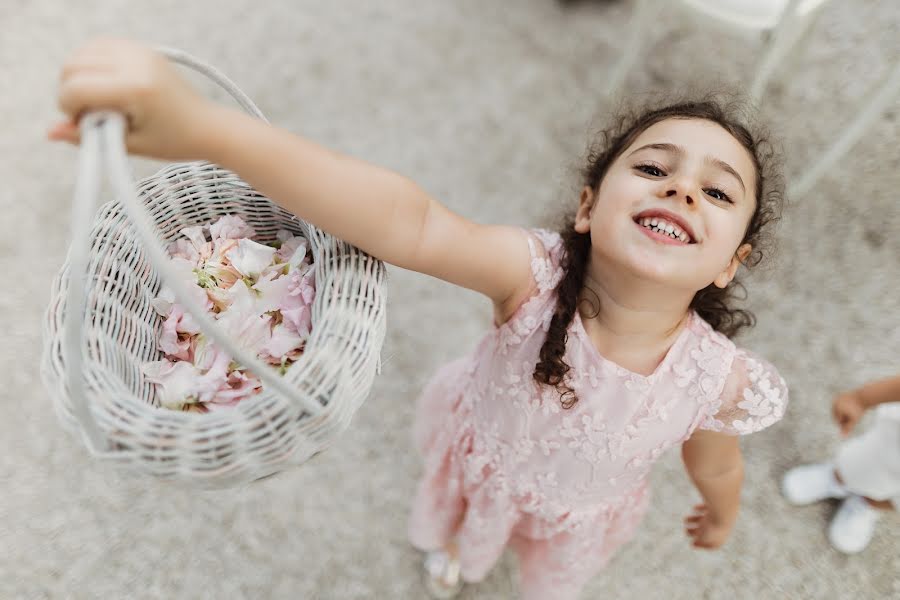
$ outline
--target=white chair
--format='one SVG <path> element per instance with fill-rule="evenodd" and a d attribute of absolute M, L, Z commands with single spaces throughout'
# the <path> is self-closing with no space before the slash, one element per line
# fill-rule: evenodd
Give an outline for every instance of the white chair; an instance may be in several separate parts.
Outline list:
<path fill-rule="evenodd" d="M 816 164 L 788 187 L 788 196 L 794 198 L 801 197 L 811 190 L 823 175 L 841 158 L 850 150 L 876 120 L 892 103 L 896 102 L 900 87 L 900 62 L 887 75 L 883 81 L 873 87 L 854 118 L 842 131 L 825 151 Z"/>
<path fill-rule="evenodd" d="M 759 100 L 775 68 L 802 39 L 821 8 L 828 0 L 679 0 L 675 3 L 665 0 L 636 0 L 628 39 L 623 53 L 608 82 L 607 93 L 615 93 L 622 84 L 629 69 L 636 61 L 647 35 L 648 26 L 652 16 L 677 4 L 714 19 L 737 30 L 765 35 L 767 39 L 764 54 L 759 62 L 750 87 L 750 96 L 755 101 Z"/>
<path fill-rule="evenodd" d="M 766 36 L 765 46 L 749 88 L 750 98 L 758 104 L 775 69 L 802 40 L 827 0 L 680 0 L 673 2 L 666 0 L 635 0 L 635 9 L 632 17 L 629 34 L 622 56 L 612 73 L 607 86 L 607 93 L 612 94 L 619 90 L 629 70 L 637 60 L 647 36 L 647 31 L 651 16 L 676 4 L 741 30 L 760 33 Z M 846 125 L 816 165 L 788 188 L 788 195 L 798 197 L 808 192 L 835 163 L 848 152 L 874 122 L 895 99 L 900 91 L 900 63 L 887 76 L 868 93 L 852 121 Z"/>

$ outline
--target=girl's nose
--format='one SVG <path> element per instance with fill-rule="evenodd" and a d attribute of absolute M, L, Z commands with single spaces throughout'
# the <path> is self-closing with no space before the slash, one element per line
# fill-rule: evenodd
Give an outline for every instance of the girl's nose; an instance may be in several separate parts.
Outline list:
<path fill-rule="evenodd" d="M 678 195 L 678 190 L 674 188 L 671 188 L 666 191 L 666 197 L 670 197 Z M 691 205 L 695 202 L 689 194 L 683 194 L 685 201 L 688 205 Z"/>

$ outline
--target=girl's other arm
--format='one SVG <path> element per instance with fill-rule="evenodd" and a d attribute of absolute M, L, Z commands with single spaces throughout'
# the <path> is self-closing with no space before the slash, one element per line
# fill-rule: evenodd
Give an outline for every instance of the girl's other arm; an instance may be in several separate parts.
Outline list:
<path fill-rule="evenodd" d="M 703 504 L 696 506 L 693 514 L 685 520 L 686 533 L 692 538 L 694 547 L 717 548 L 725 542 L 737 518 L 744 472 L 738 437 L 698 429 L 682 446 L 682 457 L 688 474 L 704 500 Z"/>
<path fill-rule="evenodd" d="M 879 404 L 891 402 L 900 402 L 900 376 L 881 380 L 870 383 L 857 390 L 856 393 L 860 398 L 865 408 L 871 408 Z"/>
<path fill-rule="evenodd" d="M 841 394 L 834 399 L 832 405 L 832 416 L 840 428 L 841 434 L 845 436 L 849 435 L 867 410 L 881 404 L 891 402 L 900 402 L 900 376 L 873 382 L 850 392 Z"/>

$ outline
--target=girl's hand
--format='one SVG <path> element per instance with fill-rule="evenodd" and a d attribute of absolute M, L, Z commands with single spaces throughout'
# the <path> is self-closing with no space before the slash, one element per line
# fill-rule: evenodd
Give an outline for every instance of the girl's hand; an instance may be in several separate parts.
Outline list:
<path fill-rule="evenodd" d="M 838 424 L 842 436 L 846 437 L 850 434 L 866 411 L 866 406 L 861 397 L 855 392 L 849 392 L 839 395 L 834 399 L 832 407 L 832 413 L 834 421 Z"/>
<path fill-rule="evenodd" d="M 696 548 L 715 549 L 724 544 L 730 534 L 733 523 L 727 523 L 717 520 L 710 512 L 704 503 L 694 507 L 693 514 L 685 519 L 685 531 L 692 540 L 692 545 Z"/>
<path fill-rule="evenodd" d="M 105 109 L 117 111 L 126 115 L 129 127 L 125 146 L 132 153 L 165 160 L 191 160 L 204 158 L 216 106 L 199 95 L 177 74 L 166 58 L 143 45 L 127 40 L 102 39 L 90 42 L 72 54 L 63 67 L 58 96 L 59 106 L 69 119 L 50 128 L 48 139 L 78 144 L 80 140 L 78 121 L 85 113 Z"/>

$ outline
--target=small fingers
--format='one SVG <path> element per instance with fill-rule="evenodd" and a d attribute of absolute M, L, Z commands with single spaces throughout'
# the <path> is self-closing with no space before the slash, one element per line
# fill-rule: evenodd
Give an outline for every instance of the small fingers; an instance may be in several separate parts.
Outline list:
<path fill-rule="evenodd" d="M 60 73 L 60 83 L 64 82 L 73 76 L 85 72 L 108 71 L 114 69 L 116 57 L 122 53 L 117 48 L 116 40 L 96 39 L 85 44 L 73 52 L 64 63 Z"/>
<path fill-rule="evenodd" d="M 53 126 L 47 133 L 47 138 L 52 141 L 60 141 L 70 143 L 76 145 L 80 143 L 80 131 L 78 125 L 73 121 L 63 121 Z"/>
<path fill-rule="evenodd" d="M 698 523 L 706 517 L 703 515 L 692 515 L 690 516 L 685 518 L 684 521 L 686 523 Z"/>
<path fill-rule="evenodd" d="M 125 112 L 125 94 L 119 81 L 106 73 L 94 71 L 80 73 L 68 79 L 60 88 L 58 102 L 60 110 L 69 116 L 73 121 L 77 121 L 83 113 L 90 110 L 109 109 Z"/>

